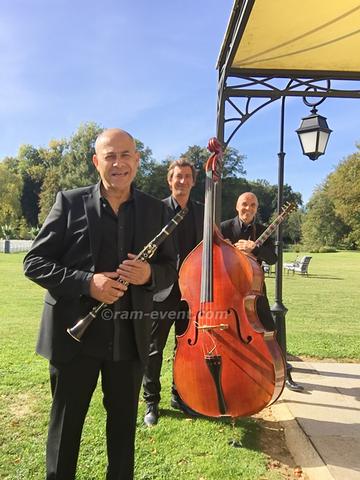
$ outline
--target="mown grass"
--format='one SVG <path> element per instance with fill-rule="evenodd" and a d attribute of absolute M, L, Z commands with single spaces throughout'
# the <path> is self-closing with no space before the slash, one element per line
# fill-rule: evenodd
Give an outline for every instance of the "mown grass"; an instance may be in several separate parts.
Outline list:
<path fill-rule="evenodd" d="M 44 455 L 50 396 L 46 361 L 33 353 L 42 305 L 43 290 L 22 277 L 22 254 L 0 255 L 0 290 L 1 294 L 0 311 L 0 479 L 35 480 L 44 478 Z M 192 480 L 274 480 L 280 478 L 279 473 L 266 469 L 267 459 L 259 449 L 259 426 L 252 418 L 239 419 L 233 426 L 228 420 L 189 419 L 169 407 L 170 398 L 172 343 L 170 341 L 165 354 L 162 380 L 163 390 L 161 417 L 157 428 L 146 429 L 142 423 L 145 406 L 141 400 L 139 407 L 138 428 L 136 451 L 136 480 L 159 480 L 163 479 Z M 327 358 L 360 360 L 360 343 L 358 279 L 360 252 L 340 252 L 329 254 L 314 254 L 310 266 L 310 278 L 284 274 L 284 303 L 289 310 L 286 317 L 288 350 L 291 354 Z M 93 399 L 84 429 L 77 476 L 79 480 L 103 480 L 106 466 L 105 419 L 101 401 L 101 392 L 99 387 Z M 274 278 L 268 277 L 267 282 L 270 300 L 273 296 Z M 241 443 L 242 449 L 228 446 L 232 438 Z M 293 260 L 292 254 L 285 254 L 285 260 Z"/>
<path fill-rule="evenodd" d="M 283 301 L 288 311 L 286 315 L 287 345 L 288 352 L 294 355 L 336 359 L 341 360 L 347 359 L 356 361 L 360 361 L 360 297 L 359 292 L 360 252 L 341 251 L 334 253 L 302 253 L 301 255 L 309 255 L 313 257 L 309 265 L 309 277 L 290 273 L 284 273 L 283 280 Z M 275 278 L 271 277 L 266 279 L 270 302 L 274 295 Z M 284 256 L 285 262 L 294 260 L 294 254 L 286 252 Z"/>

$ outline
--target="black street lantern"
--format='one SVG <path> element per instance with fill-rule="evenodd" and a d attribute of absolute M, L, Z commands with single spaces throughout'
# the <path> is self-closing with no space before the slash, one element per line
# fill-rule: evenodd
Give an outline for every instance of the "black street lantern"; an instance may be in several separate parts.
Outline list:
<path fill-rule="evenodd" d="M 303 154 L 307 156 L 312 160 L 316 160 L 319 156 L 324 154 L 326 149 L 330 134 L 332 131 L 328 126 L 325 117 L 317 114 L 317 109 L 314 107 L 311 111 L 312 114 L 303 118 L 300 126 L 296 131 L 299 137 L 303 152 Z"/>

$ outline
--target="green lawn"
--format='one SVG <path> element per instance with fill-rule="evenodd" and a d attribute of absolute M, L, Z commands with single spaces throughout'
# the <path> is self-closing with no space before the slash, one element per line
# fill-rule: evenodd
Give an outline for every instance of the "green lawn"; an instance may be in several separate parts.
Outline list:
<path fill-rule="evenodd" d="M 47 362 L 34 354 L 34 348 L 44 292 L 23 277 L 21 263 L 23 254 L 0 254 L 0 336 L 1 340 L 0 367 L 0 480 L 36 480 L 44 478 L 44 449 L 50 399 L 48 380 Z M 170 395 L 172 346 L 170 341 L 165 356 L 162 383 L 163 387 L 162 414 L 158 427 L 150 429 L 143 427 L 144 403 L 140 402 L 137 439 L 136 480 L 271 480 L 280 479 L 276 472 L 266 470 L 267 459 L 258 447 L 259 425 L 252 419 L 239 419 L 233 427 L 227 420 L 187 419 L 180 413 L 169 408 Z M 286 317 L 288 350 L 291 354 L 327 358 L 360 360 L 359 289 L 360 252 L 341 252 L 328 254 L 313 254 L 309 278 L 284 274 L 284 303 L 289 310 Z M 101 402 L 101 391 L 97 389 L 86 421 L 81 449 L 77 480 L 100 480 L 104 478 L 106 459 L 105 451 L 104 414 Z M 267 279 L 270 303 L 273 297 L 274 277 Z M 242 448 L 229 447 L 228 442 L 234 438 L 242 443 Z M 286 253 L 285 261 L 293 260 L 293 254 Z"/>
<path fill-rule="evenodd" d="M 287 341 L 288 352 L 294 355 L 360 361 L 360 283 L 359 279 L 360 267 L 360 251 L 355 252 L 342 252 L 319 254 L 303 253 L 313 257 L 309 265 L 309 277 L 290 273 L 283 273 L 283 302 L 288 310 L 286 317 Z M 275 278 L 266 278 L 270 304 L 274 296 Z M 294 253 L 286 252 L 284 256 L 285 262 L 294 260 Z"/>

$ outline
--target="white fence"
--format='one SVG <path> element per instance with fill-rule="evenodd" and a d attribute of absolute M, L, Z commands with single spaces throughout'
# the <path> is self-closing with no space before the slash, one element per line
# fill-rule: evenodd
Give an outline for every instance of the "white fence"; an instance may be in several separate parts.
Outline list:
<path fill-rule="evenodd" d="M 32 240 L 0 240 L 0 252 L 3 253 L 7 253 L 24 252 L 28 251 L 30 247 L 32 244 Z"/>

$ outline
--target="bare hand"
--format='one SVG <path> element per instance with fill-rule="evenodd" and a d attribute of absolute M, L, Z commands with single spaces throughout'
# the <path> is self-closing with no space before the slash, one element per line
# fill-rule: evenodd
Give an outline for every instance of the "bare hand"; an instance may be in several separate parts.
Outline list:
<path fill-rule="evenodd" d="M 123 296 L 128 287 L 116 281 L 119 275 L 115 272 L 103 272 L 94 274 L 91 280 L 90 285 L 90 296 L 97 300 L 107 304 L 111 304 L 115 302 Z"/>
<path fill-rule="evenodd" d="M 149 264 L 140 260 L 135 260 L 136 255 L 129 253 L 128 255 L 129 259 L 122 262 L 116 272 L 122 279 L 134 285 L 141 285 L 145 284 L 149 282 L 151 278 L 151 268 Z"/>
<path fill-rule="evenodd" d="M 252 251 L 256 246 L 255 242 L 254 242 L 251 240 L 240 240 L 234 244 L 235 247 L 240 250 L 245 252 L 246 253 L 251 253 Z"/>
<path fill-rule="evenodd" d="M 229 240 L 231 239 L 225 238 L 223 240 L 230 245 L 233 246 L 232 242 Z"/>

